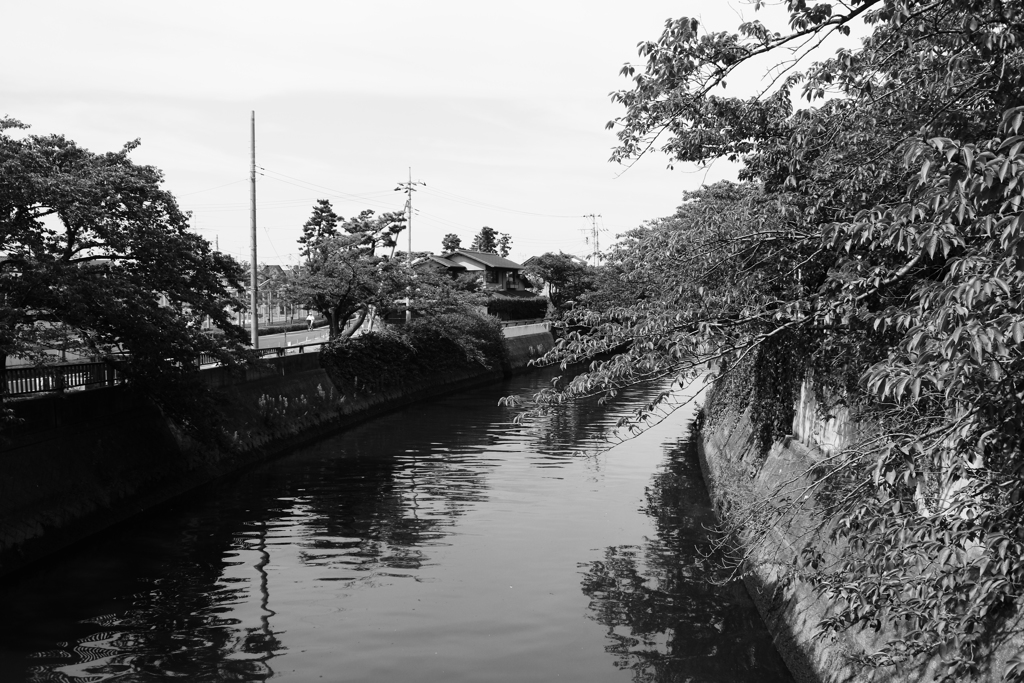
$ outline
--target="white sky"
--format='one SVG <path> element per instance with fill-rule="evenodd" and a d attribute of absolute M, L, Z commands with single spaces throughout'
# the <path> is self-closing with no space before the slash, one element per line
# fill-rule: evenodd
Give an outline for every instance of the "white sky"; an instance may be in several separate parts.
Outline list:
<path fill-rule="evenodd" d="M 616 138 L 603 125 L 622 112 L 607 95 L 630 84 L 617 74 L 625 61 L 638 62 L 636 43 L 657 38 L 668 17 L 699 16 L 713 30 L 733 29 L 742 16 L 769 21 L 744 0 L 610 2 L 606 0 L 498 3 L 445 0 L 426 2 L 123 2 L 8 2 L 0 15 L 5 26 L 0 47 L 0 112 L 31 125 L 33 134 L 61 133 L 97 153 L 115 149 L 131 139 L 142 139 L 132 159 L 162 168 L 167 186 L 193 214 L 193 229 L 240 259 L 249 258 L 249 113 L 255 109 L 257 164 L 266 170 L 257 182 L 259 262 L 288 264 L 298 261 L 296 241 L 316 199 L 327 198 L 344 218 L 366 209 L 401 210 L 405 197 L 393 188 L 408 177 L 427 183 L 414 197 L 413 249 L 440 252 L 443 235 L 456 232 L 466 246 L 484 224 L 512 235 L 514 261 L 549 251 L 589 254 L 590 213 L 597 214 L 602 248 L 642 221 L 671 214 L 684 190 L 736 174 L 724 161 L 705 169 L 666 169 L 667 159 L 656 153 L 627 171 L 607 161 Z M 747 84 L 756 88 L 758 73 Z"/>

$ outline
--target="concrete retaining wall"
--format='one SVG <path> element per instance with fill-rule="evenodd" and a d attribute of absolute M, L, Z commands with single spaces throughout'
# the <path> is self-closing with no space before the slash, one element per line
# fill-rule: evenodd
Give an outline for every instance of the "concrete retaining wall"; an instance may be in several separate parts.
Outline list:
<path fill-rule="evenodd" d="M 896 667 L 867 670 L 849 659 L 856 653 L 877 650 L 882 642 L 898 635 L 892 632 L 876 633 L 869 629 L 853 629 L 834 637 L 816 638 L 820 619 L 830 614 L 830 605 L 818 596 L 808 584 L 794 579 L 797 555 L 821 519 L 808 488 L 813 481 L 812 469 L 826 452 L 831 452 L 849 430 L 857 427 L 844 416 L 841 420 L 806 412 L 814 397 L 803 397 L 805 411 L 796 416 L 809 430 L 806 436 L 810 446 L 793 437 L 774 444 L 763 461 L 749 418 L 749 410 L 738 420 L 704 433 L 698 443 L 698 451 L 709 492 L 720 518 L 736 520 L 755 501 L 791 511 L 763 534 L 745 536 L 750 563 L 744 581 L 788 666 L 799 683 L 844 683 L 858 681 L 915 683 L 933 680 L 939 664 L 938 659 L 922 660 Z M 998 683 L 1008 660 L 1024 648 L 1024 624 L 1007 624 L 990 645 L 995 648 L 991 669 L 970 680 L 980 683 Z M 827 563 L 836 562 L 844 551 L 824 541 L 814 541 Z M 824 444 L 818 444 L 811 434 L 825 434 Z M 815 429 L 814 424 L 825 424 L 825 429 Z"/>
<path fill-rule="evenodd" d="M 260 367 L 239 371 L 217 368 L 202 371 L 205 379 L 217 393 L 226 418 L 220 447 L 200 446 L 182 433 L 152 404 L 120 386 L 42 396 L 10 403 L 22 424 L 5 432 L 0 449 L 0 576 L 6 575 L 121 521 L 201 485 L 315 441 L 351 425 L 395 409 L 444 394 L 502 380 L 502 371 L 473 370 L 433 378 L 427 383 L 380 395 L 340 398 L 319 363 L 319 354 L 303 354 L 266 359 Z M 530 360 L 551 348 L 554 339 L 547 330 L 509 339 L 511 372 L 526 372 Z"/>
<path fill-rule="evenodd" d="M 790 581 L 804 531 L 813 521 L 805 508 L 797 511 L 787 526 L 772 528 L 767 536 L 754 542 L 748 536 L 748 551 L 752 561 L 744 577 L 747 587 L 775 641 L 776 645 L 798 683 L 834 683 L 865 680 L 847 660 L 856 643 L 842 640 L 834 642 L 815 640 L 816 624 L 827 612 L 827 606 L 821 603 L 806 584 Z M 798 442 L 776 443 L 762 464 L 759 446 L 748 417 L 749 410 L 732 426 L 727 425 L 705 434 L 697 445 L 705 480 L 717 512 L 722 520 L 737 519 L 751 502 L 778 497 L 782 488 L 792 495 L 807 483 L 807 472 L 814 462 L 810 450 Z"/>
<path fill-rule="evenodd" d="M 506 345 L 509 351 L 510 361 L 513 372 L 520 372 L 529 369 L 529 362 L 540 357 L 554 346 L 554 340 L 552 334 L 546 329 L 539 329 L 524 333 L 520 332 L 515 328 L 508 328 L 508 330 L 515 330 L 518 334 L 506 336 Z"/>

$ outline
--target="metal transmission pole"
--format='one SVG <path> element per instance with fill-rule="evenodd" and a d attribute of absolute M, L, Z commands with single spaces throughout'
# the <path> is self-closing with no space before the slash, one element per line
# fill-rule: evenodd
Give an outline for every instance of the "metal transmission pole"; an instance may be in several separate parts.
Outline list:
<path fill-rule="evenodd" d="M 254 350 L 259 348 L 257 310 L 257 240 L 256 207 L 256 175 L 255 152 L 255 112 L 252 110 L 251 121 L 251 227 L 250 237 L 251 241 L 250 270 L 250 289 L 251 323 L 250 327 L 251 333 L 251 343 Z"/>
<path fill-rule="evenodd" d="M 591 230 L 593 242 L 593 251 L 591 255 L 594 261 L 594 266 L 598 266 L 600 260 L 599 237 L 599 229 L 597 228 L 596 219 L 603 216 L 600 214 L 594 214 L 593 213 L 584 215 L 584 218 L 591 218 L 592 228 Z"/>
<path fill-rule="evenodd" d="M 411 270 L 413 257 L 412 244 L 412 229 L 413 209 L 412 202 L 413 192 L 416 190 L 415 185 L 426 185 L 426 183 L 421 181 L 413 181 L 411 174 L 411 167 L 409 167 L 409 178 L 407 182 L 400 182 L 394 190 L 406 192 L 407 196 L 406 206 L 407 214 L 408 247 L 407 258 L 407 264 Z M 411 302 L 408 295 L 405 300 L 406 308 L 406 322 L 411 321 Z"/>

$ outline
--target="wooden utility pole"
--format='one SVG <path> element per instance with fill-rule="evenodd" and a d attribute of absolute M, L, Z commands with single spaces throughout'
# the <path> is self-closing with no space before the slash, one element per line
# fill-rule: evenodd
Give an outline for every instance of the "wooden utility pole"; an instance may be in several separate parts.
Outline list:
<path fill-rule="evenodd" d="M 251 292 L 250 296 L 251 316 L 251 344 L 254 349 L 259 349 L 258 329 L 257 286 L 257 235 L 256 212 L 256 179 L 255 146 L 255 112 L 252 110 L 251 121 L 251 226 L 250 284 Z"/>

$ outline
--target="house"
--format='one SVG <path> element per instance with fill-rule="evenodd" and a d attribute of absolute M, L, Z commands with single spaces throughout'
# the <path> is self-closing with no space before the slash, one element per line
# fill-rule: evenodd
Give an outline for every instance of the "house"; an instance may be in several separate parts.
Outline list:
<path fill-rule="evenodd" d="M 521 273 L 523 266 L 494 253 L 463 250 L 457 250 L 438 257 L 432 255 L 428 258 L 440 265 L 445 265 L 451 274 L 457 274 L 463 272 L 478 273 L 483 277 L 484 291 L 506 291 L 510 290 L 521 291 L 527 289 L 528 283 Z"/>
<path fill-rule="evenodd" d="M 413 262 L 413 268 L 416 270 L 426 270 L 428 269 L 440 272 L 445 272 L 453 276 L 466 272 L 466 268 L 459 264 L 446 258 L 432 254 L 427 254 Z"/>
<path fill-rule="evenodd" d="M 494 253 L 465 250 L 457 250 L 439 256 L 431 254 L 414 264 L 414 268 L 421 269 L 431 268 L 444 271 L 454 277 L 466 273 L 479 275 L 482 282 L 482 290 L 489 295 L 488 312 L 504 320 L 531 319 L 544 317 L 548 301 L 528 290 L 530 283 L 522 273 L 523 266 Z"/>

